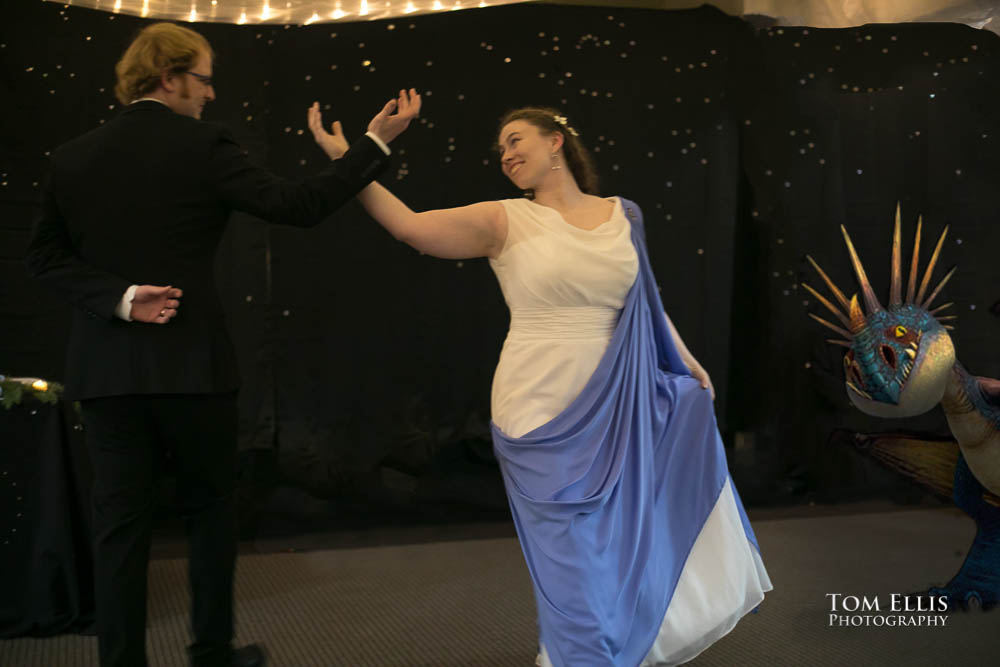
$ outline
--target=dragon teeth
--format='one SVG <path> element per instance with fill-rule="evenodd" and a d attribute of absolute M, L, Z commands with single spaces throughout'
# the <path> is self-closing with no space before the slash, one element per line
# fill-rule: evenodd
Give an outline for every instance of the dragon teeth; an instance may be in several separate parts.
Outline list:
<path fill-rule="evenodd" d="M 904 350 L 910 358 L 911 360 L 916 358 L 916 354 L 917 354 L 915 350 L 910 348 L 908 348 Z"/>
<path fill-rule="evenodd" d="M 855 391 L 860 395 L 870 400 L 872 399 L 871 395 L 864 391 L 860 389 L 851 382 L 847 380 L 847 384 Z"/>

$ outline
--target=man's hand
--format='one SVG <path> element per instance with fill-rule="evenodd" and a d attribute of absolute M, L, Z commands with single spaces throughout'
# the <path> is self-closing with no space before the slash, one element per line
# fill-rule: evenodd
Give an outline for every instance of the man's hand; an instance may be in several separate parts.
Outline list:
<path fill-rule="evenodd" d="M 346 139 L 340 121 L 333 121 L 332 126 L 333 135 L 325 131 L 318 102 L 314 102 L 307 113 L 308 126 L 312 133 L 317 144 L 332 160 L 340 159 L 349 148 L 349 144 Z"/>
<path fill-rule="evenodd" d="M 367 131 L 376 135 L 384 142 L 388 144 L 406 129 L 412 119 L 419 115 L 421 100 L 415 89 L 411 88 L 409 93 L 401 89 L 398 100 L 390 100 L 369 124 Z M 391 113 L 396 110 L 395 114 Z"/>
<path fill-rule="evenodd" d="M 130 315 L 133 321 L 160 324 L 165 324 L 176 315 L 179 304 L 179 300 L 183 295 L 182 289 L 165 286 L 139 285 L 136 290 L 131 307 Z"/>

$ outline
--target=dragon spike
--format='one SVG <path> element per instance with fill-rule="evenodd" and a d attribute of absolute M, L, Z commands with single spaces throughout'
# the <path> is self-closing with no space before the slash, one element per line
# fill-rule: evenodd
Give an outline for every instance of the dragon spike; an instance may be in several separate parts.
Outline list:
<path fill-rule="evenodd" d="M 841 335 L 851 339 L 853 337 L 851 333 L 837 326 L 822 318 L 811 313 L 807 313 L 811 318 Z"/>
<path fill-rule="evenodd" d="M 955 330 L 955 327 L 950 325 L 943 325 L 943 329 L 944 328 L 948 330 Z"/>
<path fill-rule="evenodd" d="M 933 310 L 929 311 L 930 315 L 934 315 L 937 313 L 954 305 L 954 302 L 948 302 L 939 306 Z"/>
<path fill-rule="evenodd" d="M 851 348 L 851 342 L 846 340 L 832 339 L 826 339 L 826 342 L 832 344 L 836 345 Z"/>
<path fill-rule="evenodd" d="M 901 216 L 901 211 L 899 202 L 897 202 L 892 248 L 891 269 L 891 277 L 890 298 L 889 303 L 890 307 L 900 305 L 901 303 L 901 285 L 902 281 L 901 272 L 901 249 L 900 230 L 901 224 L 900 220 Z"/>
<path fill-rule="evenodd" d="M 849 308 L 849 303 L 843 292 L 839 289 L 819 266 L 811 256 L 806 255 L 807 260 L 811 263 L 813 267 L 824 281 L 832 293 L 837 299 L 846 312 Z"/>
<path fill-rule="evenodd" d="M 922 302 L 934 268 L 939 257 L 940 252 L 949 229 L 946 225 L 940 237 L 926 269 L 917 294 L 915 303 Z"/>
<path fill-rule="evenodd" d="M 919 257 L 919 249 L 921 240 L 922 220 L 922 214 L 918 218 L 909 278 L 906 299 L 906 303 L 910 304 L 914 303 L 914 299 L 916 287 L 916 279 L 918 271 Z"/>
<path fill-rule="evenodd" d="M 867 327 L 865 316 L 858 302 L 857 294 L 853 294 L 849 305 L 850 319 L 850 328 L 852 333 L 849 338 L 857 335 Z"/>
<path fill-rule="evenodd" d="M 800 284 L 807 290 L 828 309 L 837 316 L 840 321 L 846 326 L 850 326 L 850 319 L 838 309 L 828 300 L 809 285 L 805 283 Z"/>
<path fill-rule="evenodd" d="M 841 229 L 844 236 L 856 275 L 861 287 L 867 309 L 872 313 L 884 310 L 877 298 L 866 275 L 864 268 L 845 227 L 841 224 Z"/>
<path fill-rule="evenodd" d="M 957 270 L 957 266 L 955 266 L 944 276 L 940 282 L 927 299 L 921 306 L 926 309 L 933 301 L 955 272 Z"/>
<path fill-rule="evenodd" d="M 958 315 L 949 315 L 945 316 L 940 316 L 936 319 L 940 322 L 949 321 L 958 319 Z"/>

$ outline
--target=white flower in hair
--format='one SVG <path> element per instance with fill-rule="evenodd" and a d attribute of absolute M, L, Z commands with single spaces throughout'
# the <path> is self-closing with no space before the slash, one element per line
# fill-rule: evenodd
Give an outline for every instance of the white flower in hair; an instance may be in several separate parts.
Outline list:
<path fill-rule="evenodd" d="M 567 117 L 559 115 L 554 115 L 553 118 L 555 122 L 561 125 L 569 131 L 574 137 L 578 137 L 579 135 L 576 130 L 568 125 L 568 121 Z"/>

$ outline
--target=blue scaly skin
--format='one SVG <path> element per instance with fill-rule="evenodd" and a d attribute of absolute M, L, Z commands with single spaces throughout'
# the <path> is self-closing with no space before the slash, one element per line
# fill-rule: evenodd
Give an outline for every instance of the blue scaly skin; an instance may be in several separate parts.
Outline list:
<path fill-rule="evenodd" d="M 916 285 L 921 227 L 918 222 L 907 292 L 903 301 L 900 250 L 900 214 L 897 206 L 892 258 L 892 282 L 888 308 L 884 308 L 875 296 L 846 229 L 842 229 L 868 312 L 864 313 L 855 294 L 849 301 L 811 258 L 807 257 L 836 298 L 840 308 L 807 285 L 802 285 L 842 322 L 843 328 L 810 313 L 812 318 L 844 337 L 828 341 L 848 348 L 843 361 L 848 398 L 862 411 L 877 416 L 896 418 L 920 415 L 940 403 L 961 451 L 954 474 L 953 498 L 957 506 L 974 519 L 978 531 L 960 570 L 945 586 L 932 588 L 922 594 L 947 596 L 950 610 L 991 609 L 1000 603 L 1000 509 L 988 493 L 1000 495 L 1000 381 L 972 376 L 957 360 L 946 322 L 955 317 L 935 315 L 952 303 L 928 310 L 930 304 L 953 274 L 953 268 L 925 300 L 924 295 L 947 232 L 942 233 L 917 292 Z"/>

